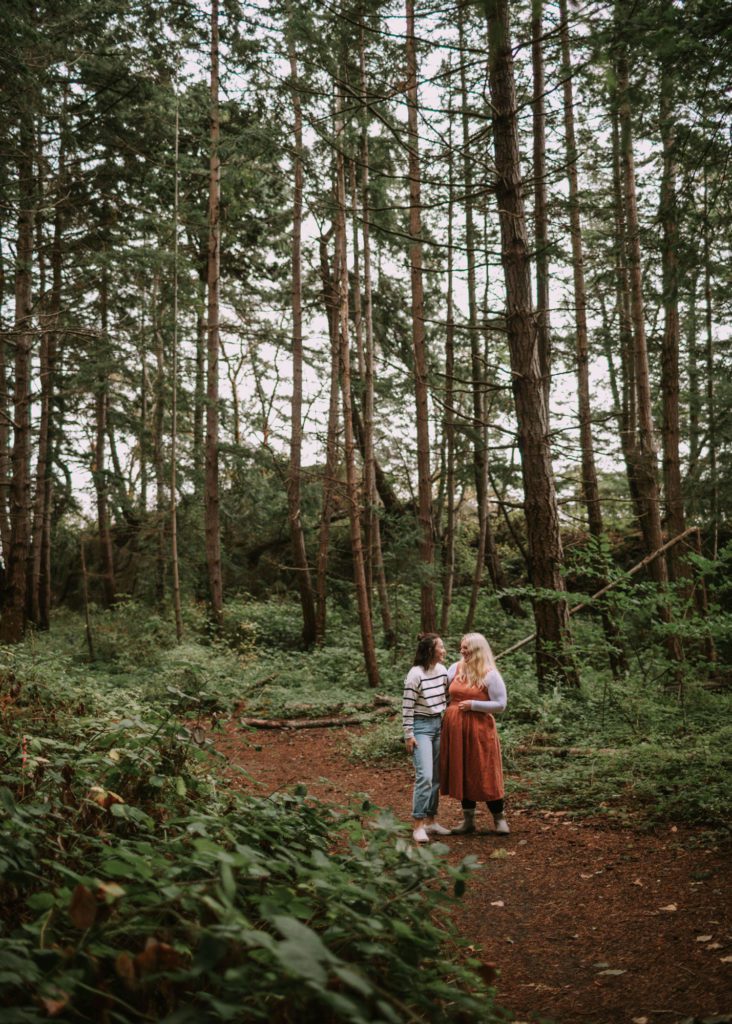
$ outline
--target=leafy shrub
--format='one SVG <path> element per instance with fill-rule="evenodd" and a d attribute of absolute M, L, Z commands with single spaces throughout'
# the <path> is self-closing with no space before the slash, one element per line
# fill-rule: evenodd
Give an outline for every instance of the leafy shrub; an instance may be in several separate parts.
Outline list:
<path fill-rule="evenodd" d="M 490 994 L 476 970 L 480 965 L 439 918 L 453 891 L 462 893 L 472 861 L 447 867 L 436 843 L 427 851 L 401 839 L 401 826 L 389 816 L 364 806 L 337 811 L 310 800 L 303 790 L 259 799 L 228 786 L 211 751 L 199 748 L 177 718 L 180 697 L 162 694 L 152 702 L 68 661 L 48 672 L 38 652 L 21 648 L 3 652 L 3 727 L 0 733 L 0 802 L 5 820 L 0 843 L 0 897 L 5 911 L 0 932 L 0 1006 L 4 1023 L 37 1022 L 63 1013 L 82 1021 L 339 1021 L 488 1021 L 493 1019 Z"/>

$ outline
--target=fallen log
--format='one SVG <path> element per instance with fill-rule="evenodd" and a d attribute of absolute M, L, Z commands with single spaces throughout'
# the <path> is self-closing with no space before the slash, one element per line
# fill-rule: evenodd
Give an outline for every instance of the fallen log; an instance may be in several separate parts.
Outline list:
<path fill-rule="evenodd" d="M 298 729 L 336 727 L 366 724 L 373 721 L 379 716 L 392 710 L 388 707 L 383 707 L 374 712 L 353 716 L 310 719 L 306 718 L 299 719 L 267 719 L 247 717 L 239 717 L 239 722 L 242 726 L 260 729 Z"/>

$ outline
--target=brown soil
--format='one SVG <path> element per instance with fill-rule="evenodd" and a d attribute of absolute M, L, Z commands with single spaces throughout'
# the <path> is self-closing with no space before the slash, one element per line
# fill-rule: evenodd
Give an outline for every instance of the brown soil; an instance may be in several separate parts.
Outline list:
<path fill-rule="evenodd" d="M 476 853 L 484 863 L 470 878 L 466 894 L 454 914 L 461 932 L 498 966 L 497 1000 L 521 1021 L 551 1020 L 560 1024 L 663 1024 L 714 1018 L 732 1022 L 732 908 L 729 851 L 687 830 L 666 829 L 654 835 L 610 828 L 604 823 L 570 820 L 566 815 L 507 808 L 511 836 L 499 838 L 489 830 L 492 822 L 486 808 L 479 808 L 475 835 L 446 837 L 457 858 Z M 346 804 L 354 794 L 367 794 L 372 802 L 409 821 L 412 782 L 410 765 L 364 767 L 346 760 L 344 729 L 293 730 L 242 735 L 232 723 L 216 746 L 251 775 L 251 785 L 264 794 L 298 782 L 306 784 L 310 793 L 326 800 Z M 461 819 L 457 802 L 447 799 L 441 805 L 440 821 L 451 827 Z"/>

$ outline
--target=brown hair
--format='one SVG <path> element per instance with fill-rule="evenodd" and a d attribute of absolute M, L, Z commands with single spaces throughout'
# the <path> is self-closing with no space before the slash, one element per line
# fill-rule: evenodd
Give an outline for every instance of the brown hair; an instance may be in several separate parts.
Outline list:
<path fill-rule="evenodd" d="M 418 634 L 417 641 L 418 641 L 413 665 L 428 669 L 436 662 L 435 650 L 437 641 L 440 639 L 440 635 L 432 632 Z"/>

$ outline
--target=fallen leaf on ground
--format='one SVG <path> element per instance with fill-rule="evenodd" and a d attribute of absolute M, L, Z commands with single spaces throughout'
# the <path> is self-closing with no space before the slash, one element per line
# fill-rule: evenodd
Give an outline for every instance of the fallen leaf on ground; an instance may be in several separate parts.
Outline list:
<path fill-rule="evenodd" d="M 606 969 L 599 972 L 600 976 L 620 976 L 628 972 L 624 969 Z"/>
<path fill-rule="evenodd" d="M 701 935 L 696 937 L 696 941 L 699 942 L 710 942 L 713 936 L 711 935 Z"/>
<path fill-rule="evenodd" d="M 580 876 L 583 879 L 589 879 L 593 877 L 593 874 L 581 873 Z"/>
<path fill-rule="evenodd" d="M 640 1016 L 642 1017 L 637 1017 L 632 1019 L 632 1024 L 649 1024 L 649 1018 L 644 1016 Z"/>
<path fill-rule="evenodd" d="M 658 909 L 662 911 L 669 912 L 676 912 L 678 909 L 677 904 L 672 903 L 662 907 Z"/>
<path fill-rule="evenodd" d="M 635 878 L 632 884 L 636 886 L 643 887 L 644 887 L 644 884 L 640 878 Z"/>
<path fill-rule="evenodd" d="M 490 854 L 489 859 L 504 859 L 508 857 L 508 852 L 504 849 L 496 849 Z"/>
<path fill-rule="evenodd" d="M 706 946 L 707 951 L 717 950 L 722 948 L 722 943 L 714 942 Z"/>
<path fill-rule="evenodd" d="M 490 905 L 492 906 L 499 907 L 503 907 L 505 906 L 504 901 L 500 900 L 496 900 L 498 901 L 492 901 Z"/>
<path fill-rule="evenodd" d="M 725 956 L 727 957 L 722 957 L 720 958 L 720 962 L 725 963 L 732 963 L 732 956 Z"/>

